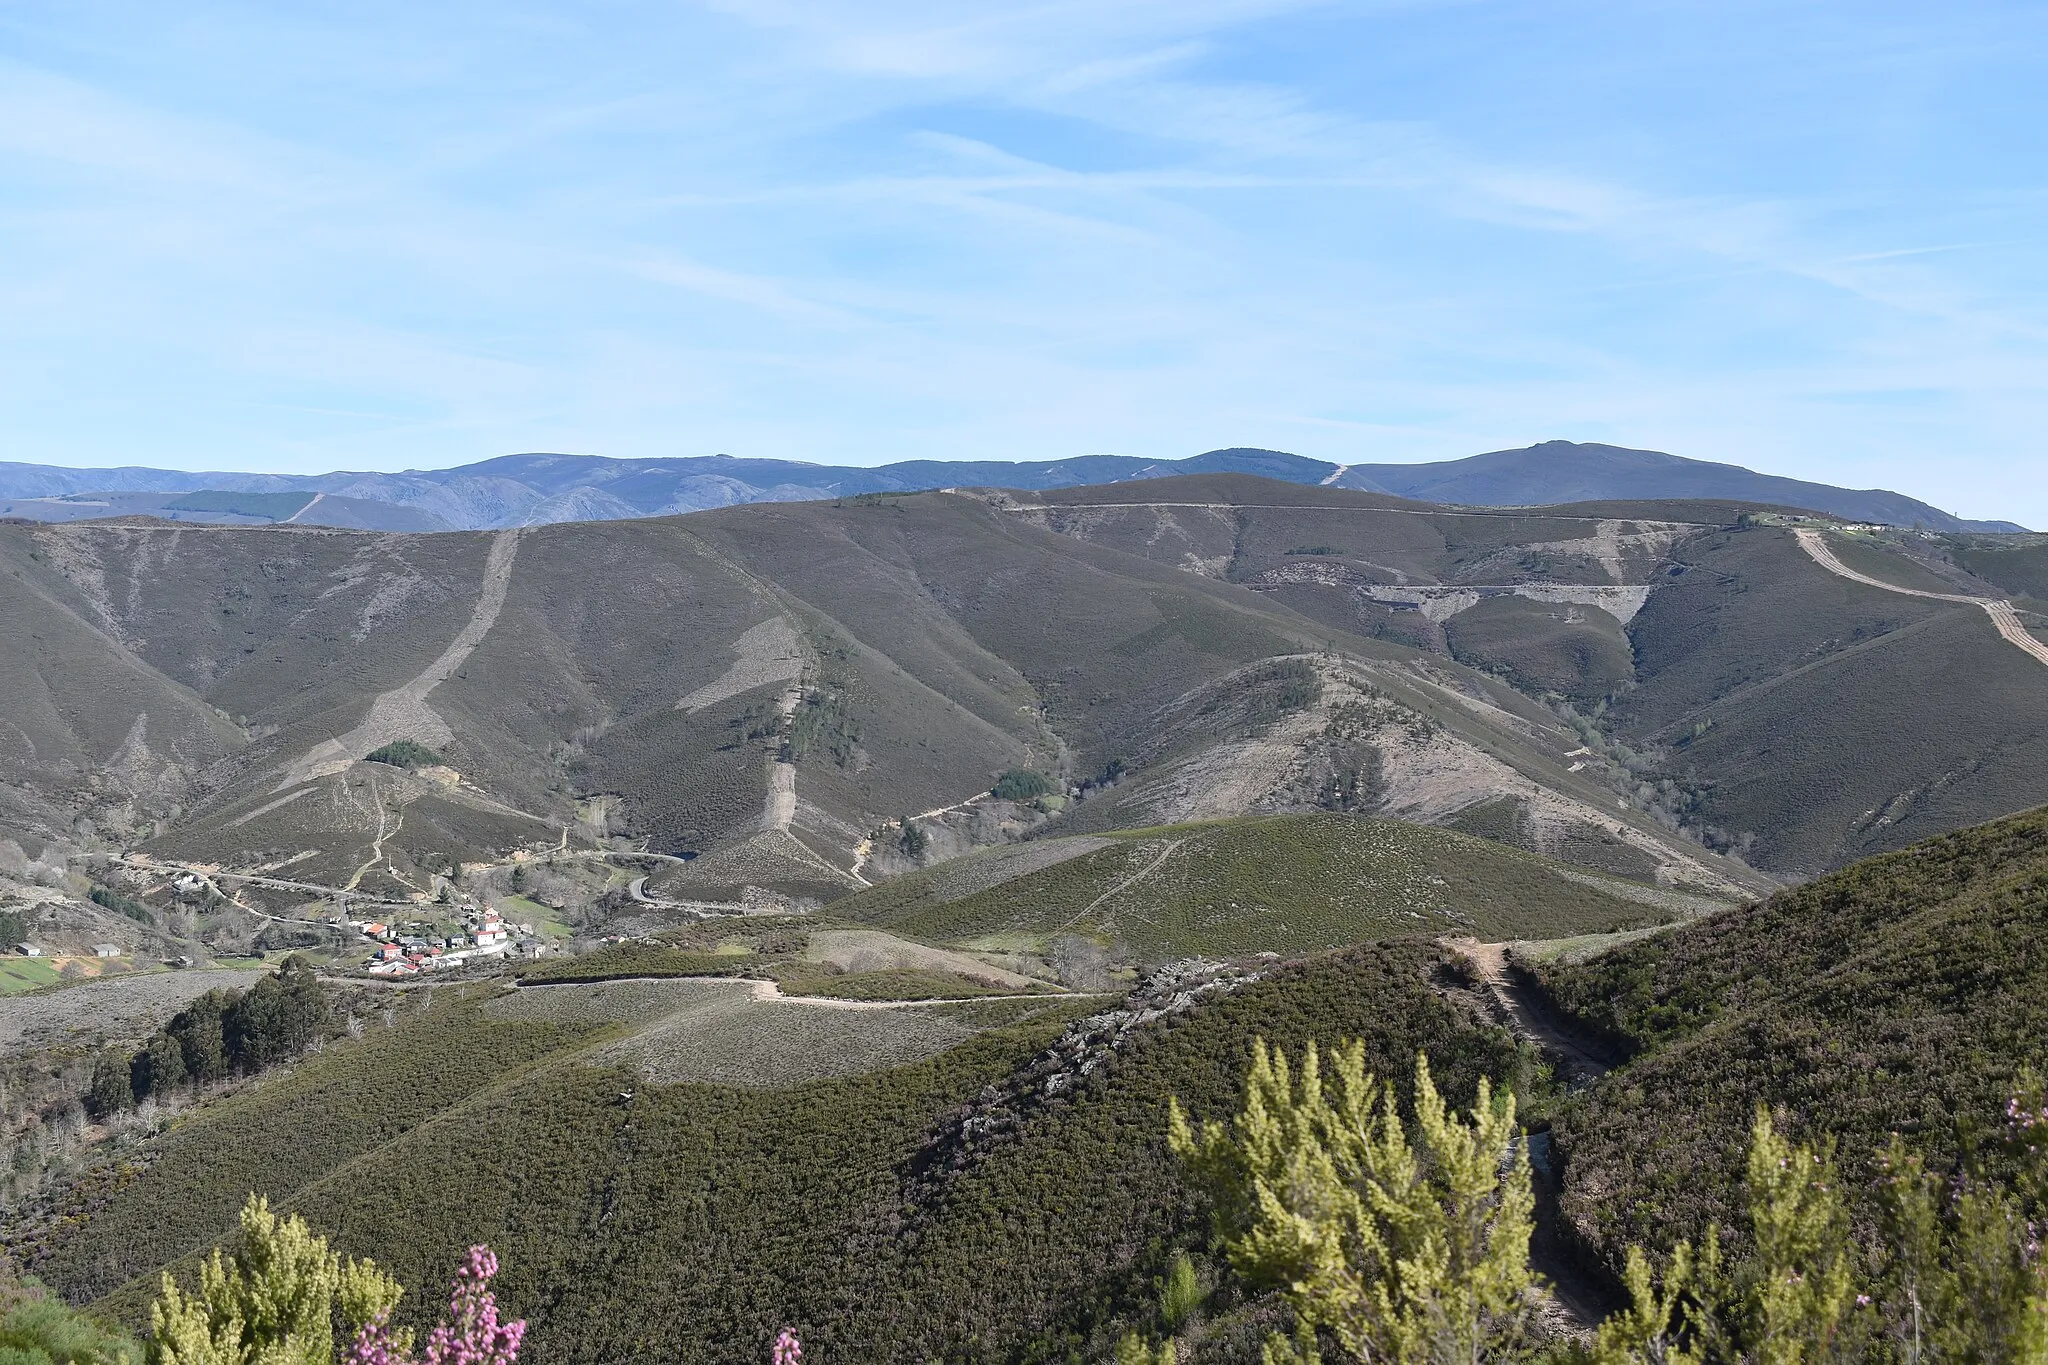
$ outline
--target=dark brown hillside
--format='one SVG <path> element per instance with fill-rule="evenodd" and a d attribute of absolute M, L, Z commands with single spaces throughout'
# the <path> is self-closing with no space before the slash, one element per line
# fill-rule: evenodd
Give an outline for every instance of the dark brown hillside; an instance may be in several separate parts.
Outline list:
<path fill-rule="evenodd" d="M 1025 768 L 1089 798 L 1055 818 L 1079 829 L 1323 808 L 1387 814 L 1485 832 L 1631 876 L 1751 886 L 1743 869 L 1680 870 L 1707 857 L 1674 824 L 1792 874 L 2041 799 L 2048 674 L 1996 639 L 1978 613 L 1843 582 L 1802 557 L 1784 530 L 1700 526 L 1685 507 L 1638 519 L 1565 509 L 1444 510 L 1356 492 L 1216 473 L 1045 496 L 932 493 L 734 507 L 684 517 L 413 537 L 314 529 L 88 524 L 0 527 L 21 632 L 66 638 L 80 662 L 22 682 L 0 717 L 58 763 L 26 767 L 11 810 L 25 837 L 47 839 L 87 822 L 167 858 L 248 866 L 309 858 L 389 894 L 432 894 L 433 867 L 500 860 L 523 845 L 629 838 L 675 854 L 767 840 L 718 876 L 729 891 L 794 858 L 807 894 L 855 887 L 856 849 L 886 821 L 946 810 L 938 856 L 1039 827 L 1052 809 L 967 807 L 1005 771 Z M 434 780 L 349 769 L 374 749 L 405 739 L 446 758 Z"/>
<path fill-rule="evenodd" d="M 682 518 L 417 537 L 312 530 L 88 524 L 7 528 L 0 540 L 24 588 L 10 600 L 28 634 L 64 632 L 95 657 L 37 685 L 77 710 L 72 767 L 27 773 L 23 837 L 49 839 L 82 816 L 159 858 L 247 869 L 288 865 L 305 896 L 332 885 L 383 895 L 435 894 L 434 877 L 524 848 L 623 836 L 682 853 L 775 836 L 720 874 L 721 895 L 779 879 L 821 895 L 849 886 L 855 847 L 886 819 L 970 803 L 1009 768 L 1037 769 L 1059 786 L 1103 774 L 1114 759 L 1174 766 L 1168 785 L 1211 815 L 1316 807 L 1319 731 L 1286 732 L 1264 750 L 1273 775 L 1255 790 L 1225 780 L 1236 744 L 1257 740 L 1276 718 L 1235 695 L 1266 662 L 1319 652 L 1378 679 L 1346 684 L 1381 691 L 1478 774 L 1402 813 L 1434 821 L 1503 795 L 1491 772 L 1529 796 L 1559 784 L 1567 823 L 1611 824 L 1602 787 L 1565 773 L 1572 732 L 1514 691 L 1454 669 L 1407 673 L 1411 650 L 1336 632 L 1269 593 L 1059 533 L 974 496 L 935 495 L 752 506 Z M 92 789 L 63 773 L 124 771 L 120 748 L 145 713 L 153 775 Z M 437 777 L 356 762 L 380 744 L 423 743 L 447 763 Z M 965 810 L 951 848 L 1029 826 L 1041 813 L 1008 807 L 988 817 Z M 1375 798 L 1351 776 L 1372 741 L 1345 739 L 1345 810 Z M 1640 830 L 1654 851 L 1630 873 L 1693 857 Z M 23 685 L 17 728 L 54 733 Z M 201 731 L 174 741 L 165 728 L 183 714 L 205 717 Z M 1159 809 L 1151 796 L 1097 814 Z M 1498 533 L 1473 553 L 1500 553 Z"/>
<path fill-rule="evenodd" d="M 72 821 L 87 810 L 112 833 L 131 831 L 171 809 L 200 773 L 247 745 L 246 737 L 195 692 L 164 674 L 105 630 L 93 603 L 48 573 L 41 553 L 22 529 L 10 528 L 0 546 L 0 640 L 0 764 L 1 815 L 33 852 L 44 840 L 81 834 Z"/>
<path fill-rule="evenodd" d="M 1050 722 L 1087 765 L 1108 758 L 1153 709 L 1209 677 L 1251 660 L 1313 647 L 1321 632 L 1241 590 L 1197 580 L 1114 549 L 1078 546 L 964 497 L 929 495 L 837 509 L 822 505 L 704 514 L 688 525 L 755 572 L 770 576 L 837 622 L 998 726 L 1016 727 L 1018 706 L 1043 705 Z"/>
<path fill-rule="evenodd" d="M 1960 565 L 2011 595 L 2048 602 L 2048 535 L 1956 538 L 1951 554 Z"/>

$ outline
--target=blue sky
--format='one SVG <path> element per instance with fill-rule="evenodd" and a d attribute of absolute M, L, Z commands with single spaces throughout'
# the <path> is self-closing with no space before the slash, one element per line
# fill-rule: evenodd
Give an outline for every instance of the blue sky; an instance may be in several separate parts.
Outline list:
<path fill-rule="evenodd" d="M 1280 0 L 606 3 L 0 3 L 0 460 L 295 471 L 443 466 L 528 449 L 629 456 L 726 453 L 857 463 L 928 457 L 1180 456 L 1223 445 L 1264 445 L 1342 462 L 1438 460 L 1556 437 L 1644 446 L 1854 486 L 1890 486 L 1964 513 L 2048 524 L 2048 6 L 1957 1 L 1289 4 Z"/>

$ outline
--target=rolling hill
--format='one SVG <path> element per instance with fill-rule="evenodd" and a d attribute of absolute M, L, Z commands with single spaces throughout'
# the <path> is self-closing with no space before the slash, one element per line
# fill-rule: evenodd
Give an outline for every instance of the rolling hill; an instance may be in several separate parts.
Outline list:
<path fill-rule="evenodd" d="M 1102 489 L 992 495 L 1008 514 L 1077 540 L 1125 549 L 1218 581 L 1238 584 L 1341 632 L 1394 642 L 1452 659 L 1534 696 L 1555 695 L 1576 711 L 1589 765 L 1603 765 L 1641 802 L 1763 868 L 1797 876 L 2041 802 L 2048 751 L 2048 667 L 2008 640 L 1978 603 L 1911 595 L 1923 591 L 1996 598 L 2001 587 L 1964 567 L 1966 559 L 2027 587 L 2031 549 L 1988 538 L 1928 541 L 1914 534 L 1821 533 L 1882 582 L 1857 582 L 1834 573 L 1802 548 L 1795 519 L 1752 507 L 1700 502 L 1608 503 L 1490 512 L 1435 507 L 1376 495 L 1211 475 Z M 2017 595 L 2018 620 L 2048 639 L 2048 613 Z"/>
<path fill-rule="evenodd" d="M 1486 506 L 1533 505 L 1612 500 L 1716 500 L 1780 505 L 1826 513 L 1843 519 L 1952 532 L 2022 530 L 2011 522 L 1968 522 L 1918 500 L 1884 490 L 1851 490 L 1752 471 L 1743 467 L 1609 445 L 1550 440 L 1530 447 L 1485 453 L 1457 460 L 1415 465 L 1349 465 L 1332 481 L 1337 486 L 1383 492 L 1426 501 Z"/>
<path fill-rule="evenodd" d="M 329 499 L 300 519 L 370 529 L 491 529 L 573 520 L 606 520 L 671 514 L 757 501 L 791 501 L 972 486 L 1044 490 L 1207 473 L 1231 473 L 1388 493 L 1424 501 L 1494 506 L 1628 499 L 1690 499 L 1781 504 L 1854 520 L 1949 531 L 2019 531 L 2009 522 L 1969 522 L 1918 500 L 1882 490 L 1849 490 L 1651 451 L 1554 441 L 1452 461 L 1412 465 L 1339 465 L 1278 451 L 1231 447 L 1173 461 L 1102 455 L 1041 462 L 912 461 L 869 468 L 823 466 L 797 461 L 718 456 L 628 460 L 561 454 L 516 454 L 449 469 L 392 473 L 344 472 L 299 476 L 181 472 L 131 467 L 97 470 L 0 463 L 0 514 L 63 521 L 96 504 L 102 516 L 164 507 L 163 495 L 207 490 L 216 501 L 230 494 L 322 493 Z M 393 510 L 375 514 L 359 504 L 384 504 Z"/>
<path fill-rule="evenodd" d="M 708 906 L 813 906 L 972 851 L 1017 841 L 1310 812 L 1389 817 L 1490 838 L 1606 876 L 1724 902 L 2048 799 L 2048 668 L 2014 639 L 2048 640 L 2043 604 L 2028 596 L 2031 539 L 1882 532 L 1717 501 L 1617 502 L 1485 511 L 1225 472 L 1039 493 L 976 491 L 737 506 L 679 517 L 418 536 L 287 526 L 186 526 L 144 521 L 0 525 L 0 626 L 34 646 L 0 663 L 0 896 L 84 898 L 43 884 L 75 860 L 153 921 L 231 951 L 300 945 L 346 907 L 507 893 L 515 859 L 545 859 L 551 906 L 581 927 Z M 399 741 L 427 756 L 411 765 L 365 761 Z"/>
<path fill-rule="evenodd" d="M 1614 1267 L 1627 1240 L 1656 1244 L 1699 1234 L 1710 1220 L 1734 1228 L 1742 1149 L 1753 1106 L 1765 1102 L 1787 1116 L 1803 1140 L 1837 1138 L 1849 1189 L 1867 1191 L 1876 1150 L 1896 1131 L 1938 1159 L 1954 1153 L 1962 1130 L 1996 1122 L 2020 1067 L 2048 1062 L 2048 810 L 2036 810 L 1866 860 L 1748 908 L 1729 911 L 1577 964 L 1536 967 L 1550 1000 L 1584 1028 L 1634 1055 L 1561 1114 L 1554 1139 L 1564 1168 L 1563 1208 L 1588 1247 Z"/>
<path fill-rule="evenodd" d="M 1377 939 L 1414 934 L 1508 938 L 1558 938 L 1659 922 L 1717 907 L 1717 902 L 1652 890 L 1634 882 L 1582 872 L 1492 841 L 1404 822 L 1328 813 L 1259 817 L 1118 833 L 1105 837 L 1051 838 L 965 857 L 901 877 L 834 903 L 831 914 L 962 946 L 1046 952 L 1066 934 L 1125 945 L 1144 961 L 1164 961 L 1191 954 L 1238 955 L 1268 950 L 1290 957 Z"/>
<path fill-rule="evenodd" d="M 1473 829 L 1620 875 L 1734 897 L 1768 883 L 1683 836 L 1579 756 L 1585 737 L 1508 675 L 1462 665 L 1425 632 L 1410 639 L 1320 605 L 1069 534 L 992 498 L 933 494 L 847 502 L 736 507 L 677 518 L 430 537 L 322 530 L 83 523 L 0 527 L 8 627 L 40 647 L 7 660 L 4 835 L 38 858 L 46 847 L 128 852 L 130 889 L 160 907 L 180 866 L 232 873 L 247 903 L 273 913 L 340 889 L 360 899 L 430 897 L 464 872 L 525 849 L 593 856 L 627 844 L 676 859 L 655 886 L 680 900 L 733 901 L 754 888 L 823 901 L 910 865 L 1037 830 L 1091 830 L 1295 810 L 1360 810 Z M 1491 519 L 1485 556 L 1597 533 L 1601 519 L 1571 515 Z M 1314 516 L 1356 517 L 1388 499 L 1252 479 L 1250 496 L 1281 488 L 1315 502 Z M 1557 555 L 1549 594 L 1605 601 L 1597 563 Z M 993 801 L 991 785 L 1008 769 L 1042 772 L 1056 800 Z M 407 739 L 444 760 L 420 769 L 362 761 L 378 747 Z M 908 860 L 889 841 L 915 816 L 925 852 Z M 1403 535 L 1439 514 L 1395 509 Z"/>

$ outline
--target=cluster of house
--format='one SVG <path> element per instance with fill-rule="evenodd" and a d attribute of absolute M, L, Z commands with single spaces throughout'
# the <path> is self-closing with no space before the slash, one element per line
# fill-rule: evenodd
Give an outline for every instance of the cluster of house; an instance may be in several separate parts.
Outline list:
<path fill-rule="evenodd" d="M 508 923 L 494 910 L 468 906 L 462 907 L 464 926 L 460 933 L 443 933 L 424 923 L 404 926 L 376 921 L 347 921 L 376 944 L 368 970 L 373 975 L 400 977 L 456 968 L 480 959 L 503 958 L 522 951 L 538 957 L 541 945 L 530 925 Z"/>
<path fill-rule="evenodd" d="M 48 956 L 48 951 L 43 946 L 30 942 L 21 942 L 14 945 L 13 952 L 21 956 L 38 958 Z M 99 943 L 92 945 L 93 956 L 103 959 L 112 959 L 122 956 L 123 951 L 119 944 Z"/>

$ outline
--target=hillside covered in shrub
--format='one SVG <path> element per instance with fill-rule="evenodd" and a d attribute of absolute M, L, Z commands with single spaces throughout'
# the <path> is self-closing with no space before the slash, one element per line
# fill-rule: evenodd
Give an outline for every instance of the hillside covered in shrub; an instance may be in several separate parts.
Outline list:
<path fill-rule="evenodd" d="M 1362 1035 L 1381 1074 L 1404 1076 L 1424 1049 L 1449 1094 L 1468 1099 L 1482 1072 L 1530 1086 L 1529 1062 L 1504 1033 L 1477 1025 L 1430 988 L 1436 951 L 1416 943 L 1358 949 L 1280 967 L 1138 1030 L 1084 1071 L 1048 1051 L 1086 1005 L 1016 1001 L 933 1007 L 976 1032 L 964 1043 L 911 1065 L 780 1088 L 656 1084 L 589 1049 L 638 1023 L 503 1018 L 473 991 L 438 990 L 432 1006 L 365 1040 L 337 1042 L 284 1080 L 195 1113 L 84 1225 L 40 1248 L 35 1264 L 66 1293 L 136 1317 L 155 1290 L 155 1272 L 230 1233 L 243 1195 L 261 1189 L 411 1284 L 429 1283 L 470 1244 L 486 1240 L 504 1259 L 500 1297 L 531 1324 L 534 1359 L 728 1361 L 732 1342 L 764 1341 L 792 1322 L 821 1360 L 1058 1360 L 1107 1354 L 1124 1322 L 1148 1311 L 1174 1250 L 1201 1241 L 1207 1221 L 1165 1143 L 1166 1100 L 1175 1093 L 1199 1115 L 1233 1106 L 1255 1035 L 1289 1047 Z"/>
<path fill-rule="evenodd" d="M 1699 1236 L 1710 1221 L 1732 1227 L 1744 1139 L 1757 1104 L 1768 1105 L 1801 1140 L 1835 1138 L 1851 1186 L 1867 1192 L 1877 1154 L 1895 1131 L 1940 1161 L 1971 1142 L 1971 1129 L 2000 1115 L 2022 1067 L 2048 1065 L 2048 808 L 1965 830 L 1866 861 L 1754 905 L 1655 936 L 1578 965 L 1532 966 L 1543 989 L 1564 1012 L 1637 1054 L 1561 1114 L 1554 1137 L 1564 1168 L 1563 1210 L 1594 1249 L 1617 1266 L 1621 1246 Z"/>

